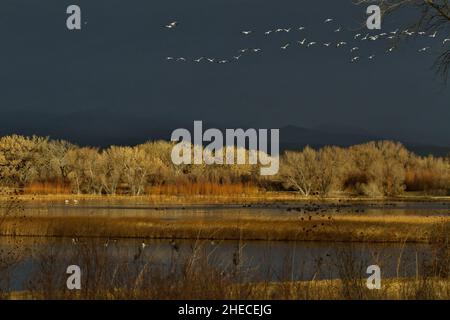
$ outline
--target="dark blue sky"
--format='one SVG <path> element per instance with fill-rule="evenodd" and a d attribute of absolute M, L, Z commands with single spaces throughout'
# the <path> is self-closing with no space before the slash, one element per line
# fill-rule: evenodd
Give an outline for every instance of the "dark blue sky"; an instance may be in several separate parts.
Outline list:
<path fill-rule="evenodd" d="M 287 0 L 63 0 L 3 0 L 0 4 L 0 134 L 16 133 L 48 135 L 83 143 L 96 143 L 102 139 L 116 143 L 143 141 L 162 128 L 174 129 L 195 119 L 226 126 L 248 126 L 274 128 L 290 125 L 309 127 L 331 124 L 355 126 L 381 136 L 450 146 L 450 93 L 430 68 L 436 53 L 442 48 L 441 39 L 448 36 L 449 31 L 442 31 L 437 39 L 425 38 L 402 43 L 390 56 L 383 53 L 391 45 L 385 41 L 353 43 L 354 32 L 365 18 L 365 7 L 355 7 L 350 0 L 309 1 Z M 262 53 L 245 56 L 238 63 L 222 64 L 166 62 L 165 56 L 230 58 L 239 48 L 261 47 Z M 321 43 L 341 40 L 360 47 L 361 63 L 350 64 L 349 48 L 293 48 L 296 41 L 304 38 Z M 81 5 L 83 26 L 81 31 L 67 31 L 65 10 L 69 4 Z M 268 29 L 291 26 L 308 28 L 304 33 L 294 32 L 266 36 L 262 33 Z M 403 26 L 403 16 L 383 21 L 383 33 Z M 161 27 L 172 20 L 181 21 L 175 30 L 167 30 Z M 430 53 L 418 54 L 417 49 L 427 45 L 433 46 Z M 257 34 L 246 37 L 240 35 L 240 30 L 253 29 Z M 294 43 L 288 51 L 280 50 L 280 46 L 288 42 Z M 332 24 L 323 24 L 323 20 L 329 17 L 336 19 Z M 376 59 L 370 63 L 366 56 L 376 53 Z M 339 25 L 346 30 L 340 33 L 332 32 Z"/>

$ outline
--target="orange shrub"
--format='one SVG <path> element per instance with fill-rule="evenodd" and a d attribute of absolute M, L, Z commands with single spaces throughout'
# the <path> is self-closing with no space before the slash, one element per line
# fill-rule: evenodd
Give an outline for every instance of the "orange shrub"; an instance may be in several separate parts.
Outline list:
<path fill-rule="evenodd" d="M 207 183 L 209 182 L 201 183 L 193 183 L 186 182 L 182 183 L 167 184 L 155 186 L 150 187 L 146 189 L 147 194 L 156 195 L 228 195 L 251 194 L 257 194 L 259 190 L 256 186 L 248 184 L 229 184 Z"/>
<path fill-rule="evenodd" d="M 424 169 L 420 170 L 410 170 L 406 171 L 405 176 L 405 183 L 407 191 L 423 191 L 428 190 L 435 189 L 439 188 L 440 180 L 440 176 L 435 172 L 431 170 Z"/>
<path fill-rule="evenodd" d="M 50 182 L 33 182 L 28 185 L 24 187 L 23 192 L 26 194 L 38 194 L 42 195 L 55 194 L 71 194 L 72 192 L 70 185 L 66 184 L 67 183 L 48 181 Z"/>

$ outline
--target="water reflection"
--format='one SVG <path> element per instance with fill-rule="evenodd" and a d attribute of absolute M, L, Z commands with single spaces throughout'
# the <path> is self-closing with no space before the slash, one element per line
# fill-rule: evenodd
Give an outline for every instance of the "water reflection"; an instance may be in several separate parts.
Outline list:
<path fill-rule="evenodd" d="M 340 266 L 344 265 L 346 259 L 351 259 L 361 272 L 361 277 L 365 277 L 364 271 L 369 265 L 376 264 L 381 267 L 383 278 L 406 277 L 413 277 L 421 266 L 431 258 L 431 251 L 428 244 L 378 244 L 356 243 L 304 242 L 268 242 L 260 241 L 254 242 L 194 240 L 169 240 L 83 239 L 1 238 L 0 249 L 6 251 L 20 249 L 20 258 L 13 271 L 12 290 L 21 290 L 28 277 L 41 263 L 40 259 L 46 259 L 50 256 L 54 257 L 57 270 L 63 271 L 71 264 L 81 264 L 79 251 L 81 247 L 91 250 L 83 253 L 97 251 L 103 253 L 108 264 L 117 265 L 150 266 L 166 273 L 173 272 L 182 272 L 181 266 L 196 253 L 200 252 L 207 260 L 208 265 L 217 269 L 223 273 L 230 273 L 238 267 L 248 281 L 266 280 L 270 281 L 334 279 L 342 277 Z"/>

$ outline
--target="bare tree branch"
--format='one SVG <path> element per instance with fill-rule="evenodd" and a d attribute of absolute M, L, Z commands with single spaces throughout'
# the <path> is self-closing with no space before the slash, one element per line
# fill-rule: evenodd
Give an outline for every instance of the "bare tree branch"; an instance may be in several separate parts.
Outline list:
<path fill-rule="evenodd" d="M 418 15 L 412 25 L 406 26 L 404 27 L 414 31 L 419 30 L 431 32 L 434 31 L 450 30 L 450 0 L 381 0 L 377 3 L 380 7 L 383 16 L 390 15 L 402 10 L 413 9 L 417 10 Z M 445 82 L 447 81 L 450 69 L 450 49 L 446 49 L 443 47 L 442 52 L 437 58 L 433 66 L 439 76 L 442 77 Z M 370 5 L 375 3 L 371 0 L 356 0 L 352 2 L 357 5 Z"/>

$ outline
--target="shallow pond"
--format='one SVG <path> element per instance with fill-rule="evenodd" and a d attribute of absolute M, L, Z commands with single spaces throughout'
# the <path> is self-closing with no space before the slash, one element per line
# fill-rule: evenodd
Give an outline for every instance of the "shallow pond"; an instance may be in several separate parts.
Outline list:
<path fill-rule="evenodd" d="M 64 273 L 69 264 L 80 264 L 80 247 L 87 246 L 96 251 L 96 255 L 100 252 L 107 263 L 111 265 L 121 265 L 126 264 L 139 267 L 145 265 L 159 268 L 163 272 L 180 272 L 184 263 L 193 257 L 193 252 L 201 253 L 208 265 L 224 273 L 232 272 L 238 267 L 246 282 L 263 280 L 274 281 L 342 278 L 345 274 L 345 266 L 353 265 L 362 277 L 366 277 L 365 271 L 368 266 L 375 264 L 380 266 L 383 278 L 404 277 L 412 277 L 431 261 L 433 248 L 428 244 L 309 242 L 282 242 L 250 241 L 242 243 L 237 241 L 183 240 L 112 239 L 32 238 L 4 238 L 0 239 L 0 248 L 4 253 L 12 252 L 20 259 L 11 272 L 11 286 L 13 290 L 23 289 L 31 274 L 39 268 L 44 260 L 52 257 L 55 270 Z M 63 216 L 99 216 L 126 217 L 145 216 L 171 220 L 187 220 L 191 218 L 210 220 L 231 217 L 276 217 L 282 215 L 297 215 L 313 211 L 329 212 L 334 214 L 387 215 L 450 216 L 450 202 L 404 202 L 345 204 L 311 204 L 307 203 L 242 206 L 154 206 L 143 203 L 128 204 L 130 203 L 84 201 L 64 203 L 64 201 L 47 203 L 24 203 L 24 215 Z"/>

